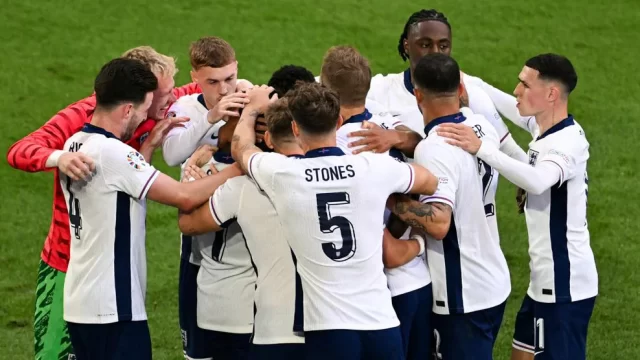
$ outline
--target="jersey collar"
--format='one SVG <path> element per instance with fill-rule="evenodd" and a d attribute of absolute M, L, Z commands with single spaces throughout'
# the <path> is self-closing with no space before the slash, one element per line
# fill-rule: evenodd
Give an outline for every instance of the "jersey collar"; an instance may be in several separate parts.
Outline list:
<path fill-rule="evenodd" d="M 288 158 L 296 158 L 298 159 L 306 157 L 303 155 L 295 154 L 290 154 L 292 155 L 287 155 Z"/>
<path fill-rule="evenodd" d="M 234 159 L 232 157 L 230 153 L 222 151 L 218 151 L 214 153 L 213 157 L 216 162 L 221 163 L 228 164 L 232 164 L 234 163 Z"/>
<path fill-rule="evenodd" d="M 424 131 L 427 136 L 432 129 L 438 125 L 445 123 L 461 123 L 466 120 L 465 116 L 460 112 L 455 114 L 443 116 L 435 119 L 430 122 L 425 126 Z"/>
<path fill-rule="evenodd" d="M 413 96 L 415 96 L 414 93 L 414 86 L 411 80 L 411 76 L 410 69 L 408 69 L 404 71 L 404 84 L 407 91 Z"/>
<path fill-rule="evenodd" d="M 201 95 L 198 95 L 197 100 L 205 109 L 209 110 L 204 99 L 203 94 L 199 94 Z"/>
<path fill-rule="evenodd" d="M 569 126 L 571 126 L 575 124 L 573 116 L 570 113 L 567 118 L 566 118 L 554 125 L 550 128 L 543 134 L 540 135 L 536 140 L 540 140 L 547 136 L 559 131 Z"/>
<path fill-rule="evenodd" d="M 328 156 L 341 156 L 346 154 L 339 148 L 337 147 L 321 147 L 323 148 L 319 148 L 311 150 L 310 150 L 306 153 L 304 157 L 307 158 L 312 158 Z"/>
<path fill-rule="evenodd" d="M 102 128 L 89 123 L 87 123 L 82 127 L 82 132 L 99 134 L 103 135 L 108 138 L 113 138 L 118 139 L 114 134 Z"/>
<path fill-rule="evenodd" d="M 364 112 L 359 114 L 354 115 L 344 121 L 343 124 L 344 125 L 351 123 L 360 123 L 366 120 L 370 120 L 372 118 L 372 114 L 365 108 Z"/>

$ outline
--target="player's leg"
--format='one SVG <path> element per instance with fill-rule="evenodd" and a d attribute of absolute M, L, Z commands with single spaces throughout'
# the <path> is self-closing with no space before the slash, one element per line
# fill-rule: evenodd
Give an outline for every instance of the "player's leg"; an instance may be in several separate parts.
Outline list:
<path fill-rule="evenodd" d="M 193 360 L 204 360 L 208 359 L 219 360 L 244 360 L 248 359 L 252 334 L 239 334 L 200 329 L 199 332 L 201 335 L 198 343 L 200 344 L 198 352 L 199 357 L 193 357 L 189 356 L 188 359 Z"/>
<path fill-rule="evenodd" d="M 110 360 L 114 359 L 123 360 L 152 360 L 152 352 L 151 341 L 147 321 L 126 321 L 107 324 L 90 324 L 68 323 L 69 332 L 76 351 L 76 360 Z"/>
<path fill-rule="evenodd" d="M 436 356 L 441 356 L 442 360 L 453 359 L 460 359 L 493 360 L 493 347 L 502 322 L 506 303 L 503 303 L 495 307 L 466 314 L 452 315 L 434 315 L 434 328 Z"/>
<path fill-rule="evenodd" d="M 534 330 L 535 332 L 534 309 L 533 300 L 527 295 L 525 295 L 520 309 L 517 314 L 516 318 L 514 335 L 513 336 L 511 360 L 534 360 L 535 345 Z"/>
<path fill-rule="evenodd" d="M 431 343 L 433 330 L 431 321 L 433 300 L 432 285 L 430 284 L 418 290 L 418 309 L 414 317 L 410 335 L 408 352 L 406 355 L 407 360 L 414 360 L 429 359 L 431 354 Z"/>
<path fill-rule="evenodd" d="M 300 360 L 305 358 L 305 343 L 297 343 L 295 344 L 251 344 L 248 359 L 251 360 L 269 360 L 273 359 L 284 360 Z"/>
<path fill-rule="evenodd" d="M 588 326 L 593 310 L 595 303 L 595 298 L 591 298 L 570 303 L 554 304 L 540 303 L 536 302 L 534 305 L 534 312 L 536 328 L 536 337 L 535 359 L 546 360 L 556 360 L 563 359 L 582 360 L 586 358 L 586 343 Z"/>
<path fill-rule="evenodd" d="M 202 329 L 198 328 L 197 323 L 197 275 L 200 267 L 190 263 L 188 259 L 183 257 L 180 263 L 179 288 L 179 321 L 184 355 L 186 359 L 201 359 L 207 357 L 202 340 L 204 336 Z M 188 254 L 191 252 L 182 252 Z"/>
<path fill-rule="evenodd" d="M 364 358 L 362 352 L 362 345 L 357 331 L 351 330 L 324 330 L 322 331 L 311 331 L 305 332 L 305 355 L 304 359 L 309 360 L 324 360 L 328 359 L 337 360 L 351 360 Z M 398 337 L 400 337 L 398 329 Z"/>
<path fill-rule="evenodd" d="M 402 360 L 406 359 L 404 350 L 402 344 L 402 337 L 400 327 L 395 327 L 389 329 L 370 331 L 359 331 L 361 339 L 363 355 L 362 355 L 361 359 L 372 360 Z"/>
<path fill-rule="evenodd" d="M 71 342 L 67 328 L 67 325 L 63 317 L 63 298 L 65 273 L 59 271 L 47 265 L 44 261 L 40 260 L 39 270 L 37 282 L 34 321 L 34 347 L 36 360 L 61 359 L 67 360 L 73 352 Z"/>

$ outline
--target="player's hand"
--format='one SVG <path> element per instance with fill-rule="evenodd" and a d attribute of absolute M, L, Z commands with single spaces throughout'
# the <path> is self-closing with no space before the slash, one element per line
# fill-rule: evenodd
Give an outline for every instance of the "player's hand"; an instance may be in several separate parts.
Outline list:
<path fill-rule="evenodd" d="M 191 165 L 189 166 L 185 166 L 183 173 L 183 182 L 187 182 L 201 179 L 207 176 L 207 175 L 200 167 L 196 167 L 196 166 Z"/>
<path fill-rule="evenodd" d="M 253 111 L 256 111 L 260 114 L 264 114 L 267 108 L 271 103 L 275 102 L 278 98 L 277 94 L 274 94 L 270 99 L 269 95 L 274 91 L 274 88 L 266 85 L 262 85 L 260 86 L 255 86 L 251 89 L 246 92 L 249 96 L 250 102 L 247 108 L 249 108 Z"/>
<path fill-rule="evenodd" d="M 265 132 L 268 130 L 265 118 L 262 116 L 260 116 L 256 119 L 255 128 L 256 143 L 261 143 L 264 139 Z"/>
<path fill-rule="evenodd" d="M 170 116 L 162 120 L 156 122 L 156 124 L 149 134 L 148 138 L 145 141 L 142 146 L 145 147 L 150 147 L 154 150 L 159 147 L 170 130 L 176 127 L 183 126 L 185 122 L 189 121 L 189 117 L 180 117 Z"/>
<path fill-rule="evenodd" d="M 526 203 L 527 195 L 526 191 L 520 188 L 517 188 L 516 195 L 516 200 L 518 208 L 518 213 L 522 214 L 523 212 L 524 214 L 524 208 Z"/>
<path fill-rule="evenodd" d="M 57 166 L 59 170 L 70 178 L 75 181 L 88 179 L 95 170 L 94 160 L 85 154 L 76 152 L 66 152 L 59 157 Z"/>
<path fill-rule="evenodd" d="M 250 89 L 253 88 L 253 84 L 250 82 L 246 80 L 238 80 L 236 84 L 236 92 L 245 92 Z"/>
<path fill-rule="evenodd" d="M 472 128 L 463 124 L 450 123 L 446 123 L 438 126 L 436 129 L 437 134 L 446 138 L 447 143 L 457 146 L 474 155 L 477 153 L 483 141 L 477 136 Z"/>
<path fill-rule="evenodd" d="M 357 154 L 362 152 L 369 151 L 376 153 L 382 153 L 389 150 L 398 143 L 397 133 L 393 130 L 384 129 L 377 125 L 368 121 L 362 121 L 362 130 L 352 132 L 347 135 L 349 137 L 360 137 L 362 138 L 347 144 L 350 148 L 362 146 L 363 147 L 353 151 L 353 154 Z"/>
<path fill-rule="evenodd" d="M 197 149 L 187 161 L 185 168 L 190 166 L 194 166 L 200 168 L 202 167 L 210 161 L 213 155 L 218 149 L 214 146 L 206 144 L 197 148 Z"/>
<path fill-rule="evenodd" d="M 234 117 L 239 117 L 240 115 L 239 109 L 244 108 L 250 101 L 248 94 L 241 92 L 236 92 L 225 96 L 207 113 L 207 120 L 210 124 L 214 124 L 222 120 L 225 116 Z"/>

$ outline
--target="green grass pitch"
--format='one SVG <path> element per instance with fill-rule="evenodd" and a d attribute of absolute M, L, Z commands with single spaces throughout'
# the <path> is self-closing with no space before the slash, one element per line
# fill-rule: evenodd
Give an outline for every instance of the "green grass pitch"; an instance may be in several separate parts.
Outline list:
<path fill-rule="evenodd" d="M 531 2 L 502 0 L 486 1 L 454 0 L 413 1 L 353 0 L 202 1 L 116 0 L 107 2 L 83 0 L 36 0 L 32 3 L 9 0 L 3 3 L 0 15 L 0 43 L 3 49 L 0 61 L 0 113 L 2 117 L 0 147 L 4 152 L 12 143 L 47 121 L 57 110 L 91 93 L 93 79 L 102 64 L 129 48 L 145 44 L 178 57 L 178 85 L 189 81 L 188 43 L 206 34 L 224 37 L 235 47 L 240 64 L 240 76 L 256 83 L 265 83 L 273 70 L 286 63 L 302 64 L 318 74 L 323 53 L 332 45 L 353 44 L 370 59 L 374 73 L 400 72 L 405 68 L 396 51 L 398 39 L 408 15 L 422 7 L 434 7 L 446 13 L 454 28 L 453 54 L 465 71 L 509 92 L 513 91 L 518 73 L 527 57 L 548 51 L 563 53 L 575 63 L 580 79 L 569 108 L 584 127 L 591 144 L 589 204 L 589 224 L 600 277 L 600 293 L 589 331 L 588 352 L 589 359 L 634 359 L 638 351 L 632 346 L 640 335 L 640 287 L 637 257 L 640 253 L 638 192 L 633 190 L 638 163 L 635 156 L 640 108 L 637 98 L 640 88 L 636 68 L 640 38 L 636 25 L 640 14 L 640 3 L 635 0 L 554 1 L 542 0 Z M 0 166 L 0 218 L 0 359 L 33 359 L 32 323 L 37 261 L 51 220 L 52 174 L 29 174 L 11 169 L 4 159 Z M 155 359 L 180 359 L 182 351 L 178 326 L 177 293 L 179 240 L 174 209 L 150 203 L 148 218 L 148 287 L 147 304 Z M 515 314 L 529 282 L 525 219 L 516 213 L 513 186 L 503 179 L 500 184 L 498 205 L 501 240 L 510 267 L 513 288 L 495 351 L 496 359 L 508 359 Z M 525 148 L 529 139 L 524 132 L 510 125 L 518 142 Z M 157 154 L 153 164 L 175 176 Z"/>

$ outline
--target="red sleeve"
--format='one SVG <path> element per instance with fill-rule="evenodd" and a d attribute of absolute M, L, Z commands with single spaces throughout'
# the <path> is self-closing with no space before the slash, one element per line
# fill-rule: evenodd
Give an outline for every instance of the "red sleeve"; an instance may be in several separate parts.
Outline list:
<path fill-rule="evenodd" d="M 84 124 L 88 122 L 95 108 L 95 96 L 90 96 L 71 105 L 59 112 L 48 121 L 40 128 L 18 141 L 9 148 L 7 155 L 7 160 L 10 166 L 23 171 L 32 172 L 47 171 L 45 167 L 46 161 L 53 151 L 58 150 L 63 150 L 64 144 L 69 137 L 81 129 Z"/>
<path fill-rule="evenodd" d="M 141 123 L 135 131 L 131 139 L 126 143 L 130 146 L 139 151 L 142 144 L 147 138 L 150 133 L 156 124 L 156 120 L 149 118 Z"/>
<path fill-rule="evenodd" d="M 173 89 L 173 95 L 174 95 L 176 99 L 181 97 L 184 96 L 193 94 L 200 93 L 202 92 L 198 84 L 194 82 L 187 84 L 180 87 L 177 87 Z"/>

